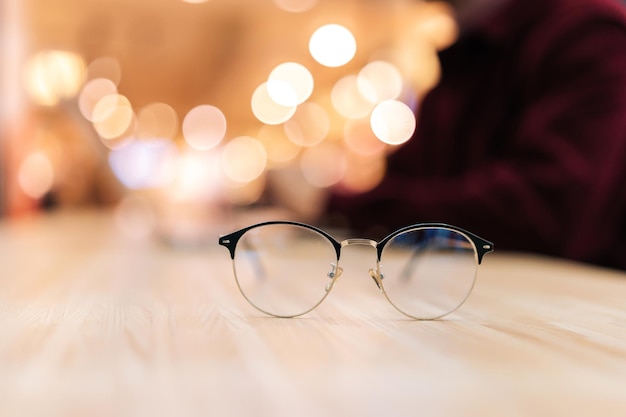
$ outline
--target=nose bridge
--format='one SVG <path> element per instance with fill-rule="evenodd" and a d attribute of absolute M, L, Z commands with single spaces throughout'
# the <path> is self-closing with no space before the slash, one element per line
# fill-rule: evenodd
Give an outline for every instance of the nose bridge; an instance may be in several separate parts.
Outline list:
<path fill-rule="evenodd" d="M 377 248 L 378 243 L 376 241 L 368 239 L 356 238 L 352 238 L 350 239 L 346 239 L 341 242 L 341 246 L 342 248 L 347 246 L 356 245 L 361 245 L 370 246 L 374 248 Z"/>
<path fill-rule="evenodd" d="M 340 244 L 342 248 L 352 245 L 356 245 L 369 246 L 377 250 L 378 242 L 369 239 L 357 238 L 353 238 L 344 240 Z M 381 281 L 382 275 L 380 272 L 380 267 L 379 262 L 377 259 L 375 268 L 369 268 L 369 275 L 374 281 L 379 290 L 382 291 Z"/>

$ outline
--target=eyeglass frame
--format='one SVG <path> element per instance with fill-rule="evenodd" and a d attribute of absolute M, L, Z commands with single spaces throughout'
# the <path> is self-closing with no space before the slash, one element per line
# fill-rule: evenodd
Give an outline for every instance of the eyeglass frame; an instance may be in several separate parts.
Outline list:
<path fill-rule="evenodd" d="M 416 320 L 436 320 L 453 312 L 463 304 L 471 292 L 471 288 L 464 300 L 462 300 L 456 308 L 437 317 L 429 318 L 423 318 L 415 317 L 400 309 L 389 297 L 382 284 L 383 275 L 380 271 L 381 258 L 385 247 L 392 239 L 401 234 L 412 230 L 441 229 L 456 232 L 467 238 L 472 245 L 477 266 L 482 264 L 483 256 L 494 251 L 494 244 L 487 240 L 460 227 L 445 223 L 435 222 L 419 223 L 403 227 L 392 232 L 379 241 L 365 238 L 351 238 L 345 239 L 340 242 L 327 232 L 320 228 L 306 223 L 284 220 L 274 220 L 253 224 L 225 235 L 219 235 L 218 244 L 227 248 L 233 263 L 233 271 L 238 288 L 245 299 L 256 309 L 273 317 L 290 318 L 304 315 L 319 306 L 329 293 L 336 280 L 344 270 L 338 265 L 341 258 L 341 251 L 344 247 L 354 245 L 364 245 L 373 247 L 376 251 L 376 270 L 370 269 L 370 275 L 374 280 L 378 288 L 382 292 L 389 303 L 402 314 Z M 332 284 L 322 299 L 312 307 L 302 313 L 284 316 L 273 314 L 258 307 L 251 301 L 240 286 L 234 264 L 237 245 L 244 234 L 252 229 L 272 225 L 289 225 L 304 228 L 316 232 L 327 239 L 333 246 L 336 254 L 337 264 L 333 264 L 333 271 L 329 273 L 329 278 L 333 279 Z"/>

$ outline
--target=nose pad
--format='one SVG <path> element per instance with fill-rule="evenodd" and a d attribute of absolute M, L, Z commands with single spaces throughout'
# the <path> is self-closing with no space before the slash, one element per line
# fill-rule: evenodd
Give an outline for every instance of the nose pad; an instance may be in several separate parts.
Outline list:
<path fill-rule="evenodd" d="M 380 291 L 382 292 L 381 281 L 383 277 L 379 270 L 375 269 L 371 268 L 373 269 L 369 269 L 369 273 L 371 277 L 374 281 Z"/>
<path fill-rule="evenodd" d="M 325 288 L 326 292 L 330 291 L 332 288 L 335 282 L 341 275 L 343 271 L 343 269 L 337 265 L 333 263 L 331 263 L 331 271 L 327 273 L 328 278 L 332 280 L 327 284 Z"/>

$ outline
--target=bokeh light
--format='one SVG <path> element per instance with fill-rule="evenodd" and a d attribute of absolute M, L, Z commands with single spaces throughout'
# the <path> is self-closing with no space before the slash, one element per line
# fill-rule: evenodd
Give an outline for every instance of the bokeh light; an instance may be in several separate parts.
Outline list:
<path fill-rule="evenodd" d="M 459 29 L 458 24 L 454 16 L 454 10 L 451 5 L 443 1 L 435 1 L 427 5 L 424 9 L 424 15 L 421 19 L 417 20 L 415 29 L 418 36 L 421 36 L 429 40 L 438 51 L 446 48 L 453 44 L 457 39 L 459 35 Z"/>
<path fill-rule="evenodd" d="M 88 121 L 94 121 L 93 114 L 96 104 L 104 97 L 110 95 L 117 94 L 117 87 L 112 80 L 104 78 L 97 78 L 89 81 L 83 86 L 78 99 L 78 105 L 81 113 Z"/>
<path fill-rule="evenodd" d="M 169 104 L 157 102 L 148 105 L 144 107 L 138 112 L 137 119 L 137 128 L 136 137 L 140 139 L 150 139 L 155 138 L 174 139 L 178 129 L 178 117 L 175 110 Z"/>
<path fill-rule="evenodd" d="M 191 148 L 185 148 L 180 154 L 177 160 L 176 167 L 176 174 L 169 190 L 169 195 L 173 200 L 180 201 L 203 201 L 207 202 L 219 200 L 221 193 L 223 178 L 222 178 L 220 153 L 218 149 L 207 151 L 201 151 Z"/>
<path fill-rule="evenodd" d="M 137 140 L 120 149 L 112 150 L 109 154 L 109 164 L 113 172 L 120 182 L 128 188 L 137 190 L 159 188 L 167 186 L 173 179 L 176 172 L 177 150 L 170 140 L 157 139 L 153 140 Z"/>
<path fill-rule="evenodd" d="M 312 92 L 314 87 L 314 81 L 313 77 L 308 69 L 302 65 L 294 62 L 286 62 L 275 67 L 271 72 L 268 78 L 267 85 L 267 91 L 271 98 L 277 103 L 283 106 L 295 106 L 302 103 L 308 99 Z"/>
<path fill-rule="evenodd" d="M 323 188 L 332 186 L 340 182 L 344 176 L 347 170 L 347 158 L 344 150 L 336 144 L 332 143 L 324 143 L 318 146 L 306 149 L 301 158 L 300 165 L 303 176 L 310 184 L 316 187 Z"/>
<path fill-rule="evenodd" d="M 440 79 L 441 69 L 437 51 L 432 43 L 419 36 L 406 40 L 394 50 L 394 60 L 404 77 L 411 85 L 418 95 L 422 96 L 436 85 Z"/>
<path fill-rule="evenodd" d="M 50 119 L 58 114 L 71 119 L 75 103 L 94 131 L 76 129 L 58 136 L 63 145 L 24 144 L 26 150 L 46 146 L 45 151 L 25 159 L 19 167 L 21 189 L 38 199 L 54 187 L 55 194 L 73 180 L 64 181 L 65 160 L 56 154 L 70 154 L 74 134 L 99 138 L 112 171 L 122 185 L 132 190 L 162 190 L 129 194 L 165 199 L 156 203 L 210 206 L 221 209 L 227 204 L 250 204 L 262 197 L 272 199 L 274 194 L 263 194 L 265 185 L 284 173 L 321 188 L 336 187 L 357 193 L 369 190 L 379 184 L 385 172 L 385 157 L 413 136 L 417 122 L 413 111 L 406 103 L 417 101 L 439 81 L 440 71 L 437 51 L 450 45 L 459 34 L 447 5 L 405 1 L 397 8 L 383 4 L 365 7 L 315 0 L 272 0 L 252 12 L 271 12 L 256 23 L 280 24 L 280 31 L 268 30 L 260 36 L 234 36 L 227 42 L 213 35 L 239 29 L 227 22 L 202 35 L 206 54 L 169 60 L 172 36 L 160 25 L 134 30 L 128 41 L 147 40 L 133 51 L 118 50 L 117 31 L 101 35 L 113 44 L 98 43 L 100 39 L 87 39 L 80 49 L 85 55 L 48 49 L 33 55 L 26 63 L 24 74 L 29 94 L 37 104 L 49 106 L 63 104 L 56 110 L 35 108 L 34 118 Z M 116 210 L 122 218 L 151 218 L 140 200 L 124 200 Z M 209 0 L 182 0 L 177 3 L 186 13 L 213 10 L 214 4 L 198 8 L 180 3 L 204 3 Z M 195 44 L 197 35 L 192 29 L 172 48 Z M 385 24 L 373 31 L 367 26 L 378 19 Z M 148 220 L 134 234 L 138 236 L 150 229 Z M 90 174 L 89 181 L 108 181 Z M 180 65 L 188 69 L 180 80 Z"/>
<path fill-rule="evenodd" d="M 264 125 L 258 131 L 257 138 L 263 145 L 266 150 L 268 159 L 268 168 L 278 168 L 286 166 L 297 157 L 300 152 L 301 147 L 288 138 L 285 131 L 284 126 L 278 125 Z"/>
<path fill-rule="evenodd" d="M 309 52 L 316 61 L 322 65 L 329 67 L 339 67 L 344 65 L 351 61 L 356 54 L 357 46 L 354 35 L 345 27 L 337 24 L 327 24 L 317 29 L 310 38 L 309 45 Z"/>
<path fill-rule="evenodd" d="M 277 7 L 283 10 L 294 13 L 299 13 L 304 12 L 310 10 L 318 4 L 318 0 L 273 0 Z"/>
<path fill-rule="evenodd" d="M 54 170 L 50 160 L 43 152 L 33 152 L 26 157 L 20 164 L 18 174 L 18 181 L 19 185 L 25 194 L 32 198 L 37 199 L 41 198 L 50 191 L 54 183 Z"/>
<path fill-rule="evenodd" d="M 403 80 L 400 72 L 395 66 L 388 62 L 384 61 L 372 61 L 362 68 L 358 75 L 357 82 L 358 88 L 361 95 L 373 103 L 378 103 L 382 101 L 397 99 L 401 94 L 403 87 Z"/>
<path fill-rule="evenodd" d="M 336 82 L 331 92 L 331 99 L 333 106 L 338 113 L 347 118 L 360 118 L 365 116 L 370 113 L 374 106 L 372 102 L 366 99 L 361 92 L 359 88 L 357 75 L 347 75 Z"/>
<path fill-rule="evenodd" d="M 37 53 L 27 61 L 25 69 L 25 88 L 30 97 L 35 103 L 46 106 L 53 106 L 63 99 L 68 99 L 74 97 L 79 91 L 84 81 L 85 75 L 85 64 L 81 56 L 71 52 L 63 51 L 51 50 Z"/>
<path fill-rule="evenodd" d="M 131 143 L 136 139 L 134 134 L 136 129 L 136 118 L 133 118 L 133 121 L 130 126 L 128 130 L 121 135 L 117 137 L 110 139 L 105 139 L 100 137 L 102 143 L 107 149 L 112 150 L 118 150 L 123 148 L 127 146 Z"/>
<path fill-rule="evenodd" d="M 258 139 L 248 136 L 240 136 L 233 139 L 226 144 L 222 152 L 222 167 L 225 174 L 229 179 L 235 182 L 244 183 L 250 182 L 258 178 L 265 170 L 267 163 L 267 153 L 263 145 Z"/>
<path fill-rule="evenodd" d="M 341 185 L 347 190 L 353 193 L 361 193 L 371 190 L 380 184 L 384 177 L 386 169 L 386 161 L 383 156 L 364 157 L 352 155 L 349 159 L 346 172 L 341 181 Z"/>
<path fill-rule="evenodd" d="M 108 56 L 102 56 L 91 61 L 87 67 L 87 79 L 92 80 L 100 78 L 111 80 L 116 86 L 120 83 L 122 74 L 120 62 L 116 58 Z"/>
<path fill-rule="evenodd" d="M 293 117 L 284 124 L 284 129 L 288 138 L 297 145 L 302 146 L 315 146 L 324 140 L 328 135 L 330 128 L 330 117 L 324 108 L 316 103 L 308 102 L 298 107 Z"/>
<path fill-rule="evenodd" d="M 348 149 L 353 153 L 363 156 L 371 156 L 384 154 L 386 147 L 385 143 L 378 139 L 372 130 L 369 117 L 358 119 L 351 119 L 347 120 L 344 126 L 344 132 L 343 139 Z"/>
<path fill-rule="evenodd" d="M 252 204 L 259 200 L 263 194 L 266 184 L 266 180 L 265 176 L 260 176 L 251 182 L 243 183 L 234 182 L 228 183 L 225 189 L 225 197 L 226 201 L 233 205 L 244 206 Z"/>
<path fill-rule="evenodd" d="M 280 104 L 273 100 L 269 93 L 266 82 L 258 86 L 252 95 L 251 106 L 253 113 L 258 120 L 266 124 L 273 125 L 283 123 L 293 116 L 296 110 L 296 106 L 285 106 Z"/>
<path fill-rule="evenodd" d="M 200 105 L 190 110 L 185 117 L 183 121 L 182 130 L 185 140 L 192 148 L 200 150 L 206 150 L 214 148 L 224 139 L 227 129 L 227 121 L 225 116 L 219 108 L 211 105 Z"/>
<path fill-rule="evenodd" d="M 379 104 L 372 112 L 370 119 L 372 130 L 376 136 L 382 141 L 391 145 L 399 145 L 409 140 L 412 136 L 416 127 L 416 120 L 413 112 L 410 107 L 400 101 L 392 100 L 388 100 Z"/>
<path fill-rule="evenodd" d="M 133 124 L 135 117 L 133 109 L 129 100 L 125 96 L 118 94 L 112 94 L 105 96 L 96 103 L 92 115 L 94 128 L 100 137 L 104 139 L 113 139 L 124 135 Z"/>

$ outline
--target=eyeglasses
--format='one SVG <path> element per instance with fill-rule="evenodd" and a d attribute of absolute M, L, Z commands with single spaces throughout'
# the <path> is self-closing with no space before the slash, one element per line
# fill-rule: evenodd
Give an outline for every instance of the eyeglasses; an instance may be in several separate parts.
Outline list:
<path fill-rule="evenodd" d="M 439 223 L 417 224 L 399 229 L 378 242 L 367 239 L 347 239 L 339 242 L 326 232 L 311 225 L 288 221 L 272 221 L 252 225 L 218 238 L 220 244 L 229 250 L 236 282 L 242 294 L 252 306 L 264 313 L 278 317 L 293 317 L 302 315 L 314 309 L 324 300 L 343 272 L 339 264 L 342 248 L 353 245 L 367 245 L 376 249 L 376 265 L 368 272 L 379 290 L 398 311 L 411 318 L 425 320 L 440 318 L 459 308 L 468 297 L 474 285 L 478 267 L 486 253 L 493 251 L 492 243 L 458 227 Z"/>

